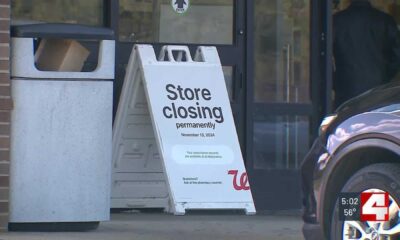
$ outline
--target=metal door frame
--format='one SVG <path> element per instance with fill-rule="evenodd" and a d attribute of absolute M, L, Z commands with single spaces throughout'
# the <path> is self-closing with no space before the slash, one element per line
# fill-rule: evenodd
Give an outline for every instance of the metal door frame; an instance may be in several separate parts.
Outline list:
<path fill-rule="evenodd" d="M 260 181 L 264 174 L 268 174 L 271 181 L 276 180 L 281 176 L 285 176 L 284 181 L 290 173 L 295 177 L 299 177 L 299 170 L 262 170 L 258 172 L 252 168 L 254 162 L 253 151 L 254 147 L 253 140 L 254 134 L 253 132 L 254 112 L 261 112 L 266 115 L 277 115 L 281 114 L 298 115 L 303 115 L 307 114 L 310 118 L 310 144 L 318 133 L 318 126 L 323 115 L 331 110 L 329 106 L 331 79 L 328 71 L 331 67 L 331 63 L 328 56 L 332 56 L 330 42 L 328 37 L 331 26 L 328 15 L 332 12 L 329 12 L 330 4 L 327 4 L 332 0 L 326 0 L 322 2 L 319 0 L 311 0 L 310 19 L 310 58 L 310 92 L 311 104 L 282 103 L 260 104 L 254 103 L 254 34 L 254 0 L 247 0 L 247 36 L 246 67 L 247 71 L 246 78 L 246 121 L 246 152 L 245 159 L 247 159 L 246 166 L 250 176 L 253 176 L 256 180 L 251 183 L 253 187 L 253 191 L 259 188 L 263 188 L 265 183 Z M 272 205 L 274 210 L 283 210 L 300 208 L 300 195 L 298 201 L 294 204 L 292 198 Z M 271 203 L 275 199 L 264 195 L 260 192 L 252 195 L 262 194 L 259 200 L 255 197 L 257 210 L 262 210 L 271 209 Z M 325 89 L 322 94 L 320 89 Z"/>

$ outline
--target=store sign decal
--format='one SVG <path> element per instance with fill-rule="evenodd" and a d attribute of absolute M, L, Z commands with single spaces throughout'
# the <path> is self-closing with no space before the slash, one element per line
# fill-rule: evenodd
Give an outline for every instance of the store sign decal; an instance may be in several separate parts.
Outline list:
<path fill-rule="evenodd" d="M 249 186 L 248 176 L 246 172 L 242 173 L 240 177 L 240 179 L 238 182 L 238 170 L 231 170 L 227 172 L 229 175 L 233 175 L 233 185 L 234 189 L 238 191 L 243 190 L 250 190 L 250 184 Z"/>
<path fill-rule="evenodd" d="M 188 11 L 190 4 L 190 0 L 171 0 L 171 5 L 174 11 L 179 14 L 182 14 Z"/>

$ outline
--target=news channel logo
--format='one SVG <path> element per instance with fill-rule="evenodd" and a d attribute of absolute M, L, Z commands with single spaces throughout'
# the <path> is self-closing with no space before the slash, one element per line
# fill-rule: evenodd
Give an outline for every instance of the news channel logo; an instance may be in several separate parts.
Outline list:
<path fill-rule="evenodd" d="M 390 204 L 388 192 L 381 192 L 366 191 L 368 192 L 357 193 L 353 192 L 341 193 L 339 195 L 339 221 L 360 221 L 364 222 L 369 221 L 389 221 L 389 204 Z"/>

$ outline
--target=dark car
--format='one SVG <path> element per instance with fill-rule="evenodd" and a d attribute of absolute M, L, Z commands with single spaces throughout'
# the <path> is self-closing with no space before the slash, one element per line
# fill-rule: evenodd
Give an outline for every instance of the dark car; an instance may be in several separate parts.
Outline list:
<path fill-rule="evenodd" d="M 366 239 L 373 240 L 400 239 L 400 220 L 399 216 L 400 194 L 400 82 L 392 82 L 392 83 L 373 89 L 345 103 L 336 110 L 335 114 L 327 117 L 321 124 L 319 136 L 304 160 L 302 169 L 304 198 L 303 233 L 306 239 L 329 239 L 333 240 L 342 239 Z M 389 192 L 389 221 L 381 222 L 339 221 L 339 197 L 345 193 L 361 193 L 364 192 Z"/>

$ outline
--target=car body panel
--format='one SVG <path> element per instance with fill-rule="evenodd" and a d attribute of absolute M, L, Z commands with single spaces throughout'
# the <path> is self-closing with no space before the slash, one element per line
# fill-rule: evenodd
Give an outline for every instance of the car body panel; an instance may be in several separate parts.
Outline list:
<path fill-rule="evenodd" d="M 321 169 L 316 168 L 315 173 L 316 171 L 319 177 L 314 178 L 314 193 L 316 196 L 317 206 L 317 222 L 322 222 L 320 221 L 324 219 L 323 204 L 325 201 L 325 193 L 327 189 L 327 184 L 332 173 L 337 165 L 345 155 L 349 153 L 358 149 L 369 147 L 377 147 L 384 148 L 400 155 L 400 148 L 399 144 L 383 138 L 370 138 L 366 139 L 361 139 L 353 142 L 349 144 L 340 150 L 337 154 L 330 156 L 329 163 L 325 168 Z"/>
<path fill-rule="evenodd" d="M 369 112 L 367 113 L 360 114 L 346 120 L 339 125 L 332 134 L 328 136 L 326 147 L 329 154 L 332 155 L 342 146 L 348 141 L 352 139 L 356 139 L 362 135 L 378 134 L 390 136 L 396 139 L 400 138 L 400 117 L 394 114 L 382 112 Z"/>
<path fill-rule="evenodd" d="M 324 230 L 324 208 L 326 192 L 331 190 L 327 188 L 327 184 L 336 167 L 346 154 L 358 149 L 370 147 L 376 147 L 386 149 L 400 156 L 400 82 L 394 82 L 371 90 L 345 103 L 339 107 L 335 114 L 337 115 L 325 132 L 322 133 L 317 140 L 325 147 L 314 148 L 310 149 L 310 153 L 315 152 L 306 156 L 312 158 L 311 160 L 315 162 L 312 187 L 316 206 L 307 209 L 310 204 L 305 205 L 305 212 L 310 215 L 315 214 L 315 219 L 303 216 L 305 224 L 303 230 L 306 239 L 314 239 L 306 235 L 305 229 L 311 229 L 309 225 L 314 225 L 313 230 L 319 236 Z"/>

